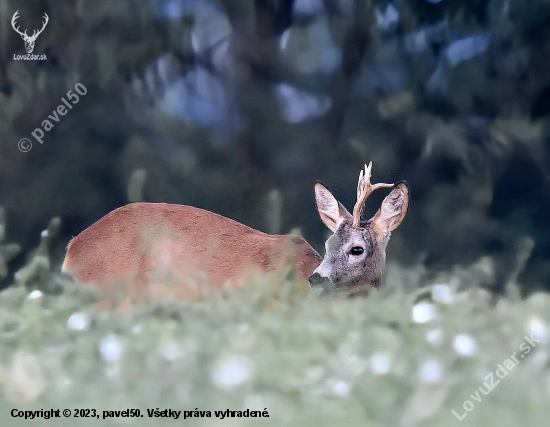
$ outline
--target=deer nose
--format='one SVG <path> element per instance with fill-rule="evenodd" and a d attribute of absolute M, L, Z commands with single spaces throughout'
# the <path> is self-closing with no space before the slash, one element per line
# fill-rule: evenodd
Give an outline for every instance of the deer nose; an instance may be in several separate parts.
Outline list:
<path fill-rule="evenodd" d="M 310 282 L 310 286 L 314 287 L 316 286 L 320 286 L 329 279 L 320 275 L 319 273 L 315 272 L 309 276 L 308 281 Z"/>

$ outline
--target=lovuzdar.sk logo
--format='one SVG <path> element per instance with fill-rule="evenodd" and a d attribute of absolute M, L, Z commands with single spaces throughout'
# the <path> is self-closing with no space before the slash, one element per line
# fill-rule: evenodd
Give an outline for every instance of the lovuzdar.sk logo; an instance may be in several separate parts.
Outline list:
<path fill-rule="evenodd" d="M 39 55 L 32 55 L 35 46 L 35 42 L 37 38 L 44 30 L 49 21 L 48 15 L 44 12 L 42 27 L 40 30 L 33 30 L 33 34 L 29 36 L 26 29 L 23 33 L 21 31 L 16 23 L 17 19 L 19 18 L 18 11 L 16 11 L 12 18 L 11 24 L 14 30 L 21 36 L 25 43 L 26 55 L 18 55 L 14 54 L 14 60 L 43 60 L 47 59 L 45 54 Z"/>

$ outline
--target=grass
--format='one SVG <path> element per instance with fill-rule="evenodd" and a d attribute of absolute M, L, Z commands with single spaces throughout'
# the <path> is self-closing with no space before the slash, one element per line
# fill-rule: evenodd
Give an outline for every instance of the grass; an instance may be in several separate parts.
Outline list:
<path fill-rule="evenodd" d="M 550 392 L 549 350 L 550 296 L 541 292 L 523 300 L 513 295 L 497 299 L 475 289 L 458 293 L 446 285 L 427 286 L 411 294 L 387 291 L 375 292 L 367 299 L 319 299 L 315 293 L 301 293 L 290 280 L 279 286 L 267 279 L 244 291 L 211 294 L 198 303 L 168 300 L 122 312 L 98 311 L 88 302 L 87 293 L 70 287 L 60 295 L 49 295 L 15 286 L 0 293 L 0 426 L 96 426 L 101 425 L 164 426 L 281 426 L 487 426 L 548 425 Z M 20 410 L 59 409 L 95 409 L 100 418 L 60 418 L 30 421 L 10 416 L 13 408 Z M 518 363 L 487 396 L 478 392 L 480 402 L 470 398 L 490 374 L 516 351 Z M 265 410 L 269 418 L 217 418 L 214 411 Z M 121 410 L 138 407 L 145 417 L 102 420 L 103 410 Z M 182 411 L 179 419 L 149 418 L 145 410 L 158 408 Z M 520 346 L 532 333 L 539 342 L 521 359 Z M 211 417 L 183 419 L 183 411 L 211 411 Z M 451 411 L 462 417 L 464 401 L 469 400 L 474 407 L 461 422 Z"/>

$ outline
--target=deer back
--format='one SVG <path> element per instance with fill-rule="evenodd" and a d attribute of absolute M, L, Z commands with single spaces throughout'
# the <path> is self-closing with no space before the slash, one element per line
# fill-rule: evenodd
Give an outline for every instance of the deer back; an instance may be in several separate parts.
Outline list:
<path fill-rule="evenodd" d="M 62 270 L 73 275 L 79 282 L 100 285 L 121 284 L 126 292 L 143 299 L 172 294 L 184 299 L 195 299 L 201 295 L 202 287 L 243 286 L 255 273 L 274 271 L 289 263 L 294 265 L 302 281 L 307 284 L 307 278 L 320 263 L 321 257 L 302 237 L 289 235 L 277 236 L 269 235 L 217 214 L 194 207 L 159 203 L 133 203 L 114 210 L 82 232 L 69 243 Z"/>

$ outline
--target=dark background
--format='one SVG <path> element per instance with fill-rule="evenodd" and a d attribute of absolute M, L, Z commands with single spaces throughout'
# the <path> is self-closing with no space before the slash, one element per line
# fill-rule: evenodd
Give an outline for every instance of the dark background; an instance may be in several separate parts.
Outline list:
<path fill-rule="evenodd" d="M 63 226 L 52 247 L 52 270 L 58 271 L 67 241 L 112 209 L 132 201 L 181 203 L 208 209 L 269 233 L 286 233 L 297 227 L 321 254 L 327 233 L 315 209 L 312 185 L 319 179 L 351 210 L 353 206 L 358 174 L 364 163 L 372 161 L 374 182 L 407 180 L 413 192 L 409 215 L 388 246 L 388 264 L 398 265 L 403 277 L 415 274 L 416 282 L 473 265 L 491 265 L 492 272 L 477 284 L 498 291 L 515 276 L 525 293 L 550 286 L 550 168 L 548 119 L 550 115 L 550 3 L 543 0 L 412 0 L 390 1 L 344 0 L 140 0 L 34 1 L 0 1 L 0 202 L 8 216 L 6 242 L 19 242 L 23 251 L 9 263 L 10 273 L 0 286 L 12 284 L 14 271 L 24 265 L 51 218 L 59 216 Z M 89 90 L 38 144 L 31 135 L 79 81 Z M 9 25 L 17 9 L 20 29 L 39 29 L 44 11 L 51 20 L 37 40 L 33 54 L 47 54 L 46 61 L 16 61 L 13 56 L 25 53 L 23 40 Z M 29 153 L 19 152 L 17 142 L 28 137 L 34 145 Z M 374 214 L 384 193 L 369 202 L 368 214 Z"/>

